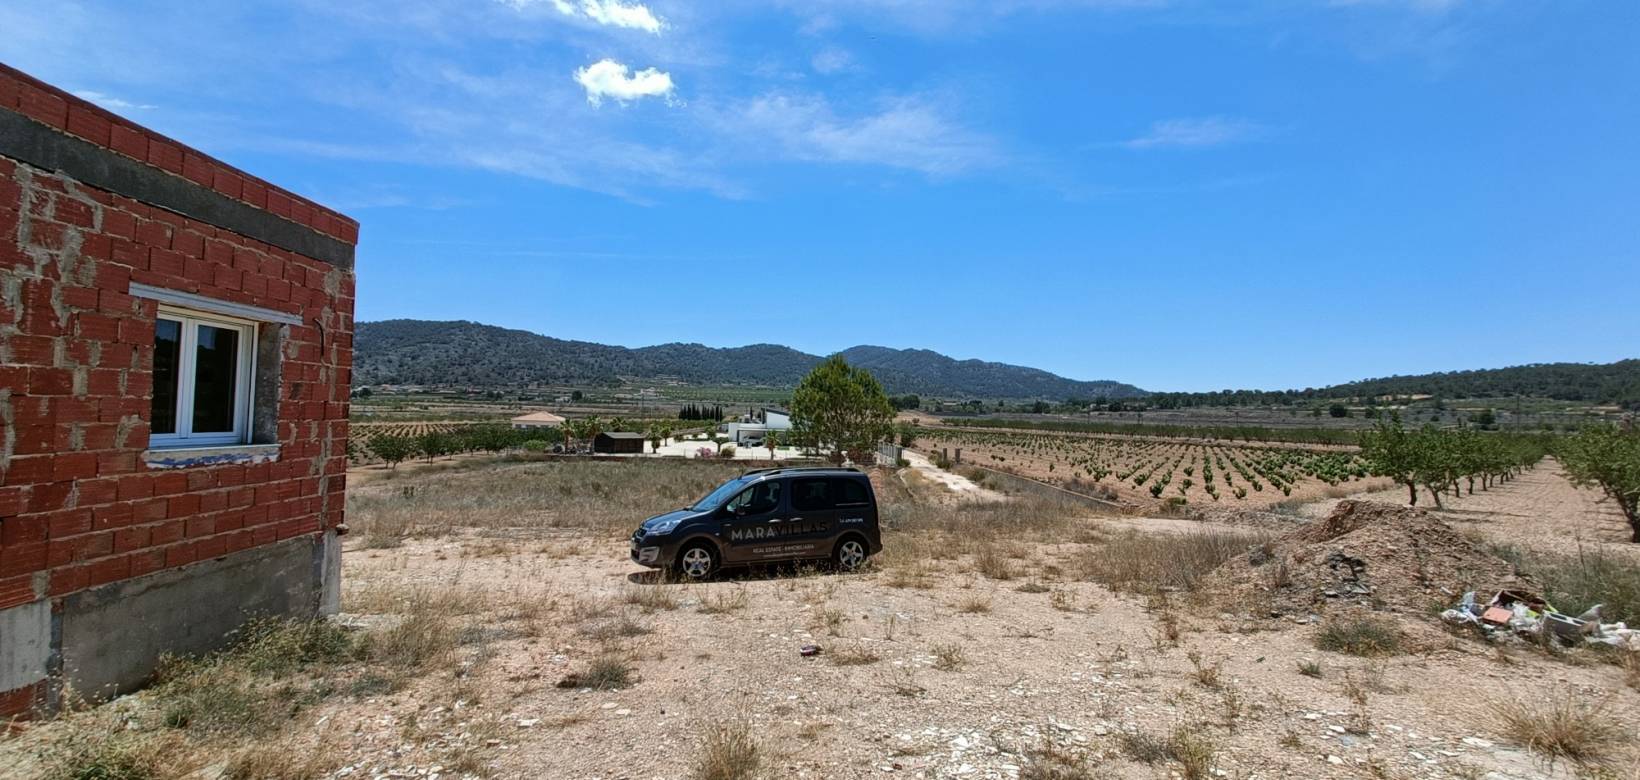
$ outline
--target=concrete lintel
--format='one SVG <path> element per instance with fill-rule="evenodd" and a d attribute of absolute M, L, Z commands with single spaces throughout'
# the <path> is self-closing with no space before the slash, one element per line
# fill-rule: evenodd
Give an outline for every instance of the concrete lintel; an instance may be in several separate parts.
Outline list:
<path fill-rule="evenodd" d="M 150 469 L 167 469 L 230 465 L 240 465 L 273 462 L 277 461 L 280 453 L 280 444 L 249 444 L 245 445 L 215 446 L 191 448 L 163 448 L 146 450 L 143 454 L 143 460 Z"/>
<path fill-rule="evenodd" d="M 0 154 L 45 169 L 61 172 L 85 184 L 138 200 L 347 270 L 354 268 L 355 247 L 330 235 L 227 196 L 184 177 L 67 134 L 9 108 L 0 108 Z"/>

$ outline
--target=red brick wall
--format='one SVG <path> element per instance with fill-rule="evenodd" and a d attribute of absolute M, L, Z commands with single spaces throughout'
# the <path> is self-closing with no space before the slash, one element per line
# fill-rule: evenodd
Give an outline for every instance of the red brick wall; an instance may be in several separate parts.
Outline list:
<path fill-rule="evenodd" d="M 333 527 L 342 520 L 354 298 L 353 272 L 0 157 L 0 610 Z M 156 302 L 129 295 L 133 282 L 299 315 L 304 325 L 284 326 L 277 432 L 281 449 L 276 463 L 150 470 L 141 456 L 148 445 Z M 356 223 L 0 66 L 0 107 L 11 108 L 66 131 L 349 243 L 356 241 Z"/>

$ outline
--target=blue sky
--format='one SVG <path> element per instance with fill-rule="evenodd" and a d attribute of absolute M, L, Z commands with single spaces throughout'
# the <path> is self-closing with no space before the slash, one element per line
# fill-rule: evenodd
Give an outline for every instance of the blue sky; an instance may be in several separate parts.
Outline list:
<path fill-rule="evenodd" d="M 0 0 L 0 59 L 362 220 L 357 318 L 467 319 L 625 346 L 689 340 L 719 346 L 774 341 L 819 354 L 867 342 L 1031 365 L 1080 379 L 1112 378 L 1162 390 L 1301 387 L 1395 373 L 1640 356 L 1640 3 L 1573 0 L 770 0 L 386 0 L 201 3 Z"/>

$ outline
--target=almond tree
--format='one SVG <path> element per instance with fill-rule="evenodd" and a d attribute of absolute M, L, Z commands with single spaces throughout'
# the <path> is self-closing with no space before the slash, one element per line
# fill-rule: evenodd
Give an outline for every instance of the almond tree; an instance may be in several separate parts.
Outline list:
<path fill-rule="evenodd" d="M 1640 499 L 1640 433 L 1631 428 L 1625 430 L 1610 426 L 1586 428 L 1577 434 L 1563 439 L 1555 451 L 1570 480 L 1577 486 L 1598 488 L 1618 506 L 1631 528 L 1631 541 L 1640 543 L 1640 513 L 1636 512 Z"/>
<path fill-rule="evenodd" d="M 1386 420 L 1380 420 L 1374 428 L 1363 435 L 1362 442 L 1363 457 L 1367 462 L 1372 474 L 1392 478 L 1396 483 L 1406 486 L 1409 492 L 1409 503 L 1416 506 L 1420 460 L 1416 435 L 1405 430 L 1397 414 Z"/>

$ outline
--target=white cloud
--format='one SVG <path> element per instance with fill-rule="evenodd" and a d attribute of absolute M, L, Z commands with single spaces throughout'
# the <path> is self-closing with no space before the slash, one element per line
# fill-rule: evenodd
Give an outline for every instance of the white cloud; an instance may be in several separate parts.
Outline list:
<path fill-rule="evenodd" d="M 585 15 L 601 24 L 619 27 L 639 29 L 652 33 L 659 33 L 664 23 L 642 4 L 627 4 L 617 0 L 582 0 L 581 9 Z"/>
<path fill-rule="evenodd" d="M 1001 157 L 991 139 L 950 122 L 927 101 L 905 98 L 890 101 L 875 113 L 853 118 L 840 117 L 823 97 L 773 94 L 759 97 L 732 114 L 717 119 L 726 130 L 776 144 L 788 157 L 808 161 L 874 164 L 920 171 L 929 175 L 948 176 L 998 164 Z"/>
<path fill-rule="evenodd" d="M 642 30 L 658 34 L 665 25 L 664 21 L 658 17 L 646 6 L 640 3 L 628 3 L 621 0 L 580 0 L 578 5 L 567 0 L 497 0 L 508 6 L 521 11 L 546 2 L 562 15 L 573 17 L 583 17 L 601 25 Z"/>
<path fill-rule="evenodd" d="M 851 53 L 845 49 L 830 47 L 815 54 L 811 60 L 811 65 L 816 72 L 823 74 L 833 74 L 845 71 L 856 69 L 857 65 Z"/>
<path fill-rule="evenodd" d="M 116 97 L 92 90 L 75 90 L 73 94 L 82 99 L 90 101 L 110 110 L 147 110 L 157 108 L 157 105 L 133 103 Z"/>
<path fill-rule="evenodd" d="M 1265 133 L 1265 128 L 1248 120 L 1219 116 L 1214 117 L 1173 119 L 1154 122 L 1147 134 L 1122 143 L 1128 148 L 1141 149 L 1166 147 L 1197 148 L 1217 146 L 1254 139 Z"/>
<path fill-rule="evenodd" d="M 674 84 L 669 74 L 652 67 L 633 73 L 627 65 L 606 58 L 590 65 L 576 70 L 574 75 L 575 81 L 585 89 L 587 100 L 594 105 L 600 105 L 605 96 L 623 104 L 646 97 L 664 97 L 669 104 L 673 102 Z"/>

